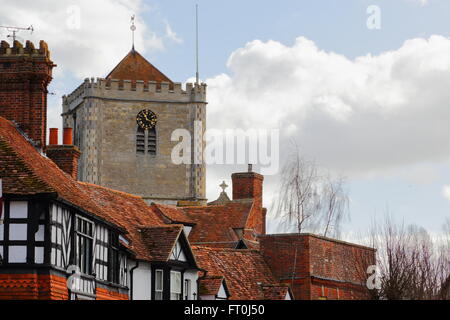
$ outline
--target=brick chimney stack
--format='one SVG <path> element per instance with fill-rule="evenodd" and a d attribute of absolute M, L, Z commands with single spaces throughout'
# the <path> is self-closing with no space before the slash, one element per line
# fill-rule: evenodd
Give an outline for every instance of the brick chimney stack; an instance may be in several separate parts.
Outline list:
<path fill-rule="evenodd" d="M 59 168 L 70 175 L 73 179 L 77 179 L 78 171 L 78 161 L 81 153 L 77 147 L 73 145 L 73 128 L 64 128 L 63 135 L 63 145 L 58 145 L 58 128 L 50 128 L 50 138 L 49 144 L 46 148 L 47 157 L 57 164 Z"/>
<path fill-rule="evenodd" d="M 263 182 L 264 178 L 261 174 L 256 173 L 252 171 L 252 165 L 249 165 L 248 172 L 240 173 L 233 173 L 232 178 L 233 200 L 246 199 L 253 199 L 256 205 L 262 207 L 263 186 Z"/>
<path fill-rule="evenodd" d="M 257 233 L 262 235 L 266 233 L 266 217 L 267 209 L 263 207 L 263 184 L 264 176 L 252 171 L 252 165 L 248 164 L 248 172 L 238 173 L 233 173 L 232 178 L 233 200 L 253 200 L 253 208 L 247 220 L 247 228 L 253 228 Z"/>
<path fill-rule="evenodd" d="M 40 41 L 39 48 L 35 48 L 34 44 L 30 41 L 26 41 L 25 48 L 21 42 L 15 40 L 12 47 L 5 41 L 1 41 L 0 46 L 0 116 L 15 122 L 26 134 L 33 142 L 37 148 L 44 148 L 46 143 L 47 97 L 47 87 L 52 79 L 52 69 L 56 66 L 50 59 L 50 53 L 47 45 L 44 41 Z"/>

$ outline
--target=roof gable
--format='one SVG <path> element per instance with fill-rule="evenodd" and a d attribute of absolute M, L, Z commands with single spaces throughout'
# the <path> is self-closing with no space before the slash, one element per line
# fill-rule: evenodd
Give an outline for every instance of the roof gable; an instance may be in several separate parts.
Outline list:
<path fill-rule="evenodd" d="M 274 295 L 271 289 L 263 289 L 266 287 L 282 287 L 274 277 L 269 267 L 259 252 L 252 250 L 243 250 L 223 249 L 195 246 L 193 248 L 200 267 L 208 271 L 208 276 L 214 277 L 221 276 L 225 277 L 228 289 L 231 296 L 230 299 L 237 300 L 264 300 L 268 295 L 265 291 L 270 291 Z"/>
<path fill-rule="evenodd" d="M 165 225 L 163 226 L 142 227 L 140 231 L 141 237 L 147 248 L 149 250 L 150 260 L 156 262 L 167 262 L 171 261 L 184 263 L 188 263 L 193 267 L 197 268 L 196 260 L 192 252 L 188 241 L 183 231 L 183 225 Z"/>
<path fill-rule="evenodd" d="M 167 82 L 172 83 L 172 81 L 165 75 L 149 62 L 143 56 L 133 49 L 122 59 L 119 63 L 106 77 L 106 79 L 110 79 L 129 80 L 135 81 L 139 80 L 146 81 Z"/>

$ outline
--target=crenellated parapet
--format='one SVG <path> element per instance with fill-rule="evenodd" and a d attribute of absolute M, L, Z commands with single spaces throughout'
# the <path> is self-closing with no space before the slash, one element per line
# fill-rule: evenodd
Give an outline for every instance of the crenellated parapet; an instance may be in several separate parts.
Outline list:
<path fill-rule="evenodd" d="M 11 56 L 41 56 L 50 59 L 50 52 L 48 46 L 46 42 L 42 40 L 39 43 L 39 48 L 36 48 L 32 42 L 28 40 L 26 41 L 25 46 L 19 41 L 15 40 L 12 46 L 6 41 L 0 41 L 0 56 L 4 57 Z"/>
<path fill-rule="evenodd" d="M 46 138 L 47 98 L 47 88 L 52 78 L 52 69 L 56 66 L 50 59 L 50 52 L 45 41 L 40 41 L 38 49 L 31 41 L 26 41 L 25 46 L 20 42 L 16 40 L 12 45 L 5 41 L 0 41 L 0 116 L 16 122 L 20 127 L 33 141 L 40 148 L 45 146 Z"/>
<path fill-rule="evenodd" d="M 182 83 L 174 83 L 136 80 L 138 81 L 96 78 L 86 78 L 84 82 L 70 94 L 62 97 L 64 106 L 78 106 L 84 98 L 117 99 L 124 99 L 150 101 L 183 102 L 183 103 L 196 102 L 206 103 L 206 92 L 207 86 L 205 83 L 199 84 L 189 83 L 183 88 Z"/>

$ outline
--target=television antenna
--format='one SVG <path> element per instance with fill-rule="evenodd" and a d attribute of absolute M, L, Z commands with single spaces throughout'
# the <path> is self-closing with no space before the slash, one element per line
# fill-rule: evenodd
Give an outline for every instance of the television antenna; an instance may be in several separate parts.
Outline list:
<path fill-rule="evenodd" d="M 5 29 L 12 34 L 7 34 L 7 38 L 12 38 L 14 43 L 15 40 L 16 42 L 17 37 L 17 33 L 21 31 L 30 31 L 30 34 L 32 34 L 34 30 L 33 26 L 31 25 L 27 28 L 11 26 L 4 26 L 0 25 L 0 29 L 1 28 Z"/>

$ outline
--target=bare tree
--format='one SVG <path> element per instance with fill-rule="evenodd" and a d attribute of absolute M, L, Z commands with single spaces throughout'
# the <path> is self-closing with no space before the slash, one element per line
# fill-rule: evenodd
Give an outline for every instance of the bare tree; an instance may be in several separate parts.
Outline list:
<path fill-rule="evenodd" d="M 324 180 L 326 181 L 320 194 L 322 214 L 319 216 L 322 222 L 324 230 L 322 235 L 327 236 L 330 232 L 339 237 L 340 231 L 340 226 L 345 216 L 349 209 L 348 205 L 349 201 L 347 194 L 344 188 L 345 181 L 342 177 L 334 180 L 329 177 Z"/>
<path fill-rule="evenodd" d="M 377 263 L 379 272 L 380 286 L 375 294 L 380 298 L 390 300 L 420 300 L 443 299 L 447 298 L 450 273 L 449 252 L 430 237 L 426 230 L 417 226 L 405 226 L 401 224 L 395 224 L 391 218 L 387 217 L 381 227 L 375 224 L 372 228 L 370 234 L 372 244 L 377 250 Z"/>
<path fill-rule="evenodd" d="M 275 204 L 277 216 L 283 219 L 284 226 L 295 226 L 297 233 L 308 232 L 318 233 L 326 236 L 330 235 L 338 236 L 341 224 L 343 220 L 348 212 L 348 197 L 344 188 L 345 182 L 344 178 L 332 179 L 330 175 L 320 175 L 317 167 L 314 162 L 306 160 L 296 152 L 289 157 L 281 172 L 281 184 L 278 197 Z"/>

